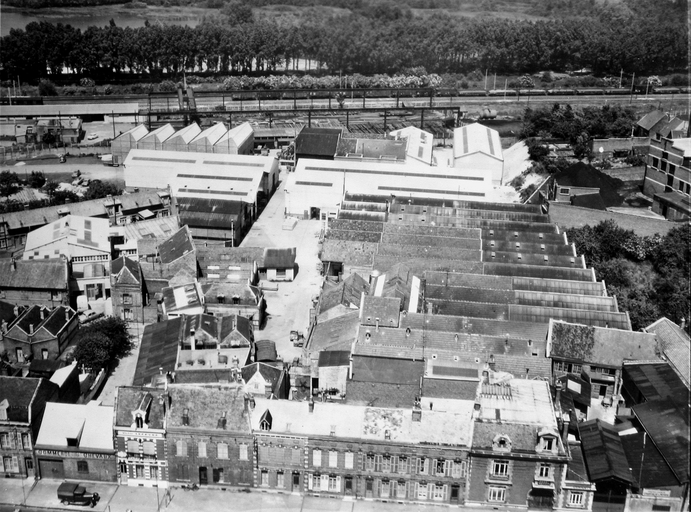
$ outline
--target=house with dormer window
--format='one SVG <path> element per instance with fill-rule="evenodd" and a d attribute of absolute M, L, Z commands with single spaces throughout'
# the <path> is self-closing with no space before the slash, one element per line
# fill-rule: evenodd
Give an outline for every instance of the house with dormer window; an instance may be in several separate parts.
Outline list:
<path fill-rule="evenodd" d="M 165 416 L 168 405 L 168 397 L 164 389 L 141 387 L 124 387 L 117 388 L 114 406 L 114 420 L 113 431 L 117 460 L 117 481 L 122 485 L 152 487 L 168 487 L 168 465 L 166 457 Z"/>

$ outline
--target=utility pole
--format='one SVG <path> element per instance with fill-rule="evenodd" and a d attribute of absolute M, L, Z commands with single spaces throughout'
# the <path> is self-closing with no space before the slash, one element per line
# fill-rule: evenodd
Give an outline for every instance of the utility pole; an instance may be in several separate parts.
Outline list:
<path fill-rule="evenodd" d="M 632 76 L 632 81 L 630 95 L 630 103 L 632 102 L 634 90 L 635 82 L 635 71 Z"/>
<path fill-rule="evenodd" d="M 485 80 L 484 89 L 487 90 L 487 81 L 488 73 L 488 69 L 486 69 Z"/>

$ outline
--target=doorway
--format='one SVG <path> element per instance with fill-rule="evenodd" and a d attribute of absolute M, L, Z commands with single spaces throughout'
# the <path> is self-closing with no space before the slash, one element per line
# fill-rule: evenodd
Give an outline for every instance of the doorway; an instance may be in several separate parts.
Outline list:
<path fill-rule="evenodd" d="M 365 497 L 368 498 L 372 498 L 373 496 L 373 479 L 369 478 L 366 481 L 366 493 Z"/>
<path fill-rule="evenodd" d="M 35 476 L 34 464 L 32 458 L 26 458 L 25 461 L 26 470 L 27 474 L 27 477 L 32 478 Z"/>
<path fill-rule="evenodd" d="M 207 468 L 205 467 L 199 467 L 199 484 L 202 485 L 207 485 L 208 483 L 208 475 Z"/>
<path fill-rule="evenodd" d="M 292 476 L 292 491 L 295 492 L 299 492 L 301 491 L 300 486 L 300 475 L 298 472 L 294 472 Z"/>

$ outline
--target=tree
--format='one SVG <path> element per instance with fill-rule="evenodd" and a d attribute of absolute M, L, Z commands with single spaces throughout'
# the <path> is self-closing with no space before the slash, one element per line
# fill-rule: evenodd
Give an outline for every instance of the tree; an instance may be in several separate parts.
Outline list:
<path fill-rule="evenodd" d="M 97 180 L 94 180 L 90 182 L 84 195 L 84 199 L 87 200 L 104 198 L 109 195 L 114 196 L 122 194 L 122 189 L 117 186 L 114 182 Z"/>
<path fill-rule="evenodd" d="M 252 7 L 239 1 L 231 1 L 221 9 L 221 14 L 225 16 L 228 20 L 228 22 L 231 26 L 236 25 L 249 24 L 254 22 Z"/>
<path fill-rule="evenodd" d="M 45 79 L 40 79 L 38 86 L 38 92 L 40 96 L 57 96 L 58 94 L 57 90 L 54 83 L 49 80 Z"/>
<path fill-rule="evenodd" d="M 46 183 L 46 179 L 43 171 L 32 171 L 29 177 L 28 181 L 28 185 L 32 188 L 40 188 Z"/>
<path fill-rule="evenodd" d="M 529 155 L 531 159 L 537 162 L 541 162 L 549 155 L 550 151 L 548 145 L 539 140 L 532 137 L 525 140 Z"/>
<path fill-rule="evenodd" d="M 54 144 L 55 144 L 57 139 L 56 138 L 55 134 L 54 134 L 50 132 L 47 132 L 43 134 L 42 139 L 42 143 L 49 145 Z"/>
<path fill-rule="evenodd" d="M 75 359 L 92 373 L 96 373 L 103 368 L 108 368 L 122 358 L 129 354 L 132 348 L 132 339 L 127 329 L 127 323 L 122 319 L 115 317 L 106 317 L 80 329 L 77 336 L 77 343 L 74 355 Z"/>
<path fill-rule="evenodd" d="M 573 152 L 575 157 L 580 160 L 586 158 L 590 161 L 593 157 L 592 152 L 590 148 L 590 135 L 586 132 L 582 132 L 577 138 L 575 144 L 572 145 Z"/>
<path fill-rule="evenodd" d="M 17 192 L 19 189 L 20 180 L 18 176 L 15 172 L 7 171 L 2 171 L 0 174 L 0 196 L 7 197 Z"/>

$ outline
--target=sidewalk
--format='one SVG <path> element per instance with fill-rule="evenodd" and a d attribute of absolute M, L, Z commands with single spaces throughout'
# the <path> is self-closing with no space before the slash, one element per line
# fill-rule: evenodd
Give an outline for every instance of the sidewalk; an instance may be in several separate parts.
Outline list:
<path fill-rule="evenodd" d="M 166 489 L 161 489 L 142 487 L 131 487 L 101 482 L 84 482 L 88 492 L 98 492 L 102 498 L 93 510 L 99 512 L 157 512 L 161 511 L 178 512 L 216 512 L 223 510 L 250 512 L 436 512 L 449 507 L 445 504 L 439 503 L 420 504 L 357 500 L 345 500 L 340 497 L 332 498 L 265 492 L 259 489 L 253 489 L 249 492 L 242 492 L 232 489 L 226 491 L 214 489 L 202 489 L 198 491 L 186 491 L 180 488 L 171 488 L 168 494 Z M 1 479 L 0 484 L 0 505 L 14 505 L 18 507 L 24 502 L 27 507 L 44 508 L 55 508 L 67 510 L 84 510 L 84 506 L 62 506 L 57 498 L 57 489 L 62 481 L 46 479 L 37 481 L 32 488 L 33 480 L 27 478 L 23 482 L 27 498 L 23 500 L 22 479 Z M 160 509 L 156 506 L 160 499 Z"/>

